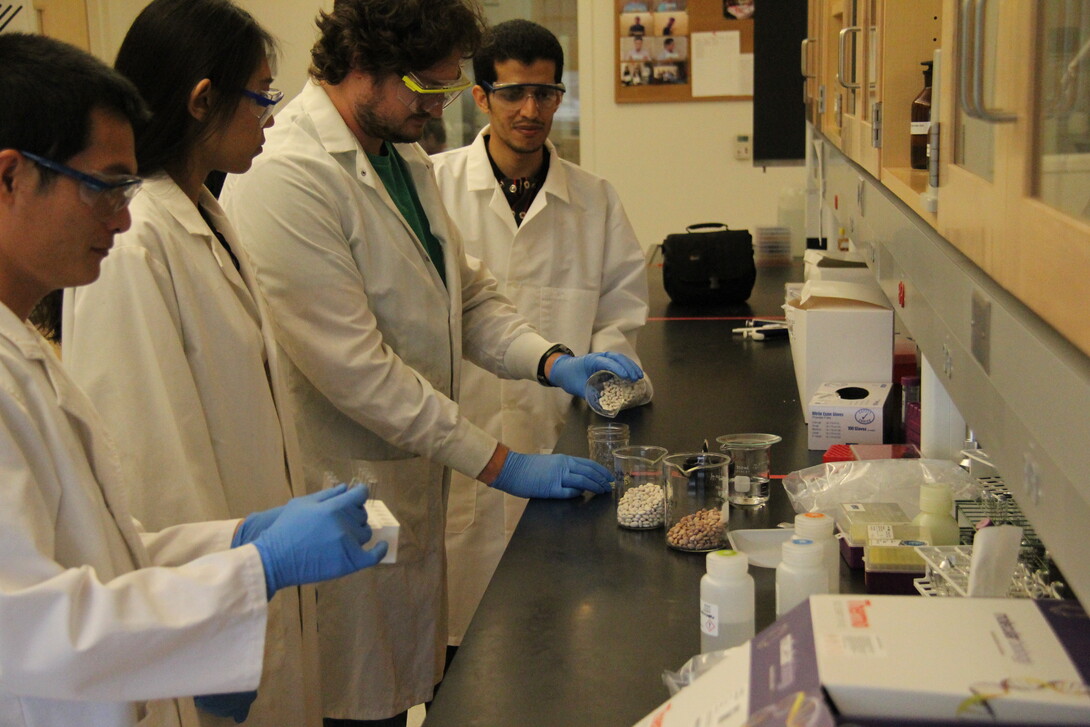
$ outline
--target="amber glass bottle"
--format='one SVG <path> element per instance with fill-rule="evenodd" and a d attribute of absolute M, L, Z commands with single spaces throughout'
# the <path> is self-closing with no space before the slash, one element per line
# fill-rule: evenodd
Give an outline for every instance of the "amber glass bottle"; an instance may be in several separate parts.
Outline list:
<path fill-rule="evenodd" d="M 922 62 L 924 79 L 924 88 L 912 102 L 911 113 L 910 162 L 912 169 L 928 170 L 929 142 L 928 144 L 931 116 L 931 98 L 933 61 Z"/>

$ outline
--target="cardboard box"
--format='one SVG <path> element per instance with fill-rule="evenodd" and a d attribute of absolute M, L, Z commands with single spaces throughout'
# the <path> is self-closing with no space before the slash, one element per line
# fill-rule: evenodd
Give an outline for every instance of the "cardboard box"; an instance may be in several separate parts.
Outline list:
<path fill-rule="evenodd" d="M 804 280 L 814 280 L 835 281 L 862 284 L 879 288 L 876 280 L 861 255 L 855 252 L 846 252 L 831 250 L 821 250 L 811 249 L 804 252 Z"/>
<path fill-rule="evenodd" d="M 923 598 L 918 596 L 826 595 L 812 597 L 743 645 L 727 652 L 724 660 L 637 723 L 637 727 L 740 727 L 744 725 L 829 727 L 845 723 L 865 726 L 989 724 L 993 725 L 1090 725 L 1090 692 L 1085 685 L 1090 674 L 1090 619 L 1076 602 L 1018 599 Z"/>
<path fill-rule="evenodd" d="M 890 435 L 893 418 L 892 411 L 892 383 L 863 383 L 847 382 L 843 383 L 824 383 L 816 390 L 809 403 L 808 449 L 823 451 L 836 444 L 881 444 L 886 442 Z"/>
<path fill-rule="evenodd" d="M 786 287 L 788 297 L 784 307 L 801 406 L 805 420 L 809 423 L 809 404 L 819 385 L 825 382 L 842 381 L 891 382 L 893 354 L 893 313 L 881 292 L 875 286 L 815 280 L 806 282 L 801 288 Z"/>

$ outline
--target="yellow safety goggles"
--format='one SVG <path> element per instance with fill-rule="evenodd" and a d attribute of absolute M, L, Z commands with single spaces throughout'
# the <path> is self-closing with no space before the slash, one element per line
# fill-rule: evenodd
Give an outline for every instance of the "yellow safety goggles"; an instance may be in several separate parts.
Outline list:
<path fill-rule="evenodd" d="M 412 109 L 421 106 L 432 106 L 441 103 L 442 108 L 449 106 L 461 93 L 472 85 L 472 81 L 461 71 L 459 77 L 453 81 L 442 84 L 426 83 L 413 73 L 407 73 L 401 77 L 403 88 L 399 90 L 399 98 Z"/>

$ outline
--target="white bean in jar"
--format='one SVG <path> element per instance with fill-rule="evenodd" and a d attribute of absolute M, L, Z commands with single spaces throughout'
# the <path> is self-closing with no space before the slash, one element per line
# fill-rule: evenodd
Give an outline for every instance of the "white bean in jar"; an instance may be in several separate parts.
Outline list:
<path fill-rule="evenodd" d="M 640 400 L 643 395 L 643 384 L 636 381 L 630 381 L 618 378 L 609 381 L 604 384 L 598 398 L 598 405 L 601 409 L 611 412 L 619 411 L 644 402 Z"/>
<path fill-rule="evenodd" d="M 662 488 L 653 482 L 626 489 L 618 504 L 617 515 L 618 524 L 624 527 L 634 529 L 650 529 L 660 527 L 664 521 L 665 501 Z M 625 480 L 630 479 L 625 475 Z"/>

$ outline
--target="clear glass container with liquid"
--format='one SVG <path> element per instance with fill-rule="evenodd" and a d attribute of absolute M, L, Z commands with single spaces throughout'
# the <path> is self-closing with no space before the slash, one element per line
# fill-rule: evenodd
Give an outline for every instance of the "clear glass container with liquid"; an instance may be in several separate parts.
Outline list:
<path fill-rule="evenodd" d="M 731 459 L 731 472 L 726 496 L 731 505 L 747 507 L 763 505 L 770 499 L 770 447 L 781 440 L 779 435 L 758 433 L 744 433 L 720 436 L 716 440 L 720 446 L 720 451 L 729 455 Z"/>

